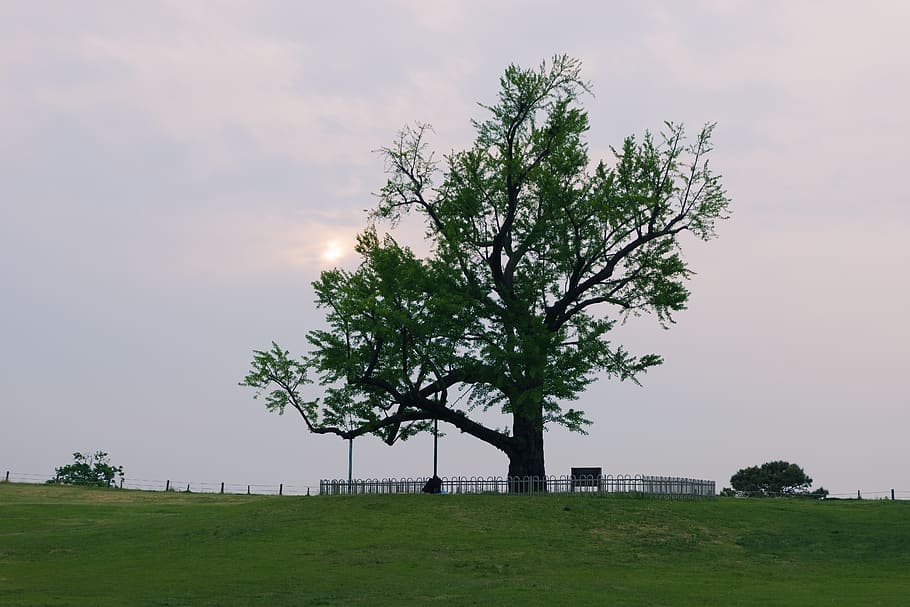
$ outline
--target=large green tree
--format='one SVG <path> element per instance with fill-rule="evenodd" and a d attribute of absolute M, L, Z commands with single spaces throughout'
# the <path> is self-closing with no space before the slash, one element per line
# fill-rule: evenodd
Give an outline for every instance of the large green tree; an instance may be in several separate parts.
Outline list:
<path fill-rule="evenodd" d="M 472 122 L 477 134 L 472 148 L 437 159 L 428 149 L 426 124 L 405 128 L 393 145 L 382 150 L 389 177 L 356 248 L 362 259 L 357 269 L 324 271 L 314 285 L 318 306 L 326 311 L 327 329 L 309 332 L 310 353 L 296 359 L 276 344 L 256 354 L 243 384 L 265 394 L 267 408 L 281 412 L 289 405 L 299 412 L 310 431 L 348 438 L 372 433 L 390 444 L 431 428 L 434 418 L 501 450 L 508 457 L 510 477 L 544 477 L 544 426 L 556 423 L 581 433 L 590 422 L 582 411 L 566 406 L 599 376 L 630 381 L 662 361 L 658 355 L 634 356 L 608 339 L 609 331 L 628 314 L 651 313 L 666 325 L 687 304 L 690 270 L 680 253 L 680 236 L 687 232 L 705 240 L 713 237 L 715 223 L 726 215 L 729 200 L 708 163 L 712 125 L 705 126 L 692 141 L 687 141 L 683 127 L 669 122 L 658 136 L 627 137 L 609 162 L 591 163 L 585 138 L 589 120 L 579 100 L 591 87 L 581 79 L 579 61 L 561 55 L 535 69 L 506 68 L 497 102 L 485 107 L 486 118 Z M 422 217 L 432 252 L 424 259 L 376 228 L 383 222 L 395 224 L 407 212 Z M 493 410 L 507 416 L 507 427 L 486 424 L 476 412 Z M 321 398 L 306 398 L 303 386 L 316 382 Z"/>

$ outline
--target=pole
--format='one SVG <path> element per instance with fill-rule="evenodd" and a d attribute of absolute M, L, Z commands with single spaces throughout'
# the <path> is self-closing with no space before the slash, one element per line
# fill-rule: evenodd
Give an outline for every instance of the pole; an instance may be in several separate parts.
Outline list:
<path fill-rule="evenodd" d="M 433 476 L 434 478 L 438 476 L 437 472 L 438 464 L 438 419 L 434 419 L 434 432 L 433 465 Z"/>
<path fill-rule="evenodd" d="M 353 439 L 349 437 L 349 450 L 348 481 L 349 488 L 352 482 L 352 459 Z"/>

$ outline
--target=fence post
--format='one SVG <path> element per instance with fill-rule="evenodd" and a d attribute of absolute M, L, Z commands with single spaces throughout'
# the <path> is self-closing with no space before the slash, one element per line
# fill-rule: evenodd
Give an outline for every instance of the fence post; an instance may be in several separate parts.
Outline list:
<path fill-rule="evenodd" d="M 224 482 L 221 482 L 221 484 L 220 493 L 223 494 L 224 492 Z"/>
<path fill-rule="evenodd" d="M 895 499 L 895 490 L 893 489 L 891 489 L 891 498 L 893 502 Z"/>
<path fill-rule="evenodd" d="M 169 478 L 166 482 L 166 486 L 165 491 L 166 492 L 170 490 L 170 481 Z"/>
<path fill-rule="evenodd" d="M 123 489 L 124 480 L 121 476 L 120 483 L 120 489 Z"/>
<path fill-rule="evenodd" d="M 5 476 L 5 482 L 9 482 L 10 471 L 7 470 Z"/>
<path fill-rule="evenodd" d="M 279 494 L 280 496 L 283 495 L 283 482 L 279 487 Z"/>
<path fill-rule="evenodd" d="M 247 495 L 250 495 L 250 487 L 248 484 L 247 491 Z"/>
<path fill-rule="evenodd" d="M 857 490 L 857 499 L 860 500 L 862 499 L 861 495 L 860 490 Z"/>

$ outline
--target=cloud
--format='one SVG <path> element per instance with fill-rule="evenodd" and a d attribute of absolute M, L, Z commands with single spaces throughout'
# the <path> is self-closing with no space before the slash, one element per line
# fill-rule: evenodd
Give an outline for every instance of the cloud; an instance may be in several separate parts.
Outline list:
<path fill-rule="evenodd" d="M 438 64 L 431 69 L 418 61 L 403 66 L 404 79 L 365 78 L 360 70 L 364 53 L 370 53 L 371 33 L 357 47 L 342 39 L 319 40 L 290 35 L 278 36 L 265 28 L 272 11 L 241 3 L 228 10 L 201 9 L 180 3 L 164 7 L 154 16 L 159 27 L 150 30 L 129 19 L 116 28 L 107 27 L 105 20 L 76 19 L 68 26 L 56 23 L 62 34 L 59 38 L 22 37 L 4 45 L 7 57 L 22 57 L 23 46 L 29 61 L 6 59 L 2 68 L 13 101 L 6 100 L 4 122 L 16 123 L 12 115 L 36 103 L 52 111 L 88 115 L 132 111 L 137 121 L 152 124 L 167 136 L 188 146 L 201 167 L 216 166 L 229 151 L 214 146 L 226 131 L 245 132 L 263 153 L 282 155 L 310 165 L 363 165 L 371 161 L 368 152 L 382 144 L 406 121 L 431 119 L 421 111 L 430 106 L 436 116 L 456 115 L 464 121 L 464 112 L 446 113 L 449 103 L 464 96 L 459 84 L 471 71 L 469 63 L 456 57 L 440 70 Z M 425 27 L 425 22 L 446 23 L 448 17 L 435 11 L 417 11 L 412 17 Z M 68 73 L 67 78 L 43 77 L 48 73 Z M 302 16 L 319 21 L 319 12 Z M 458 12 L 454 5 L 444 13 L 450 16 Z"/>

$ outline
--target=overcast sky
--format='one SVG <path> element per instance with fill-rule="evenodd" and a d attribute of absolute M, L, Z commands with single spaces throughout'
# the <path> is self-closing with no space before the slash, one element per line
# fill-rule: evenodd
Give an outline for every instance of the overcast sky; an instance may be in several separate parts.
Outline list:
<path fill-rule="evenodd" d="M 531 67 L 559 52 L 580 58 L 596 95 L 588 98 L 591 155 L 606 158 L 625 135 L 660 129 L 663 120 L 686 122 L 691 131 L 716 120 L 714 169 L 723 174 L 734 214 L 711 243 L 687 241 L 686 256 L 696 271 L 690 308 L 668 332 L 644 318 L 622 328 L 617 337 L 634 353 L 660 352 L 666 363 L 643 378 L 642 387 L 601 380 L 579 402 L 595 422 L 588 437 L 553 428 L 545 437 L 548 473 L 567 474 L 571 466 L 600 465 L 606 473 L 674 475 L 714 479 L 723 487 L 738 468 L 778 459 L 794 461 L 835 494 L 910 489 L 910 400 L 907 395 L 910 290 L 910 210 L 906 177 L 910 135 L 909 2 L 332 2 L 0 2 L 0 470 L 49 475 L 78 451 L 106 450 L 131 478 L 306 485 L 347 474 L 347 445 L 338 438 L 308 435 L 300 417 L 270 415 L 240 382 L 253 352 L 274 340 L 302 352 L 307 331 L 320 325 L 310 284 L 329 265 L 356 263 L 350 247 L 383 180 L 381 159 L 371 151 L 390 143 L 401 126 L 420 120 L 436 127 L 431 144 L 440 152 L 463 148 L 473 139 L 470 122 L 498 92 L 498 77 L 509 62 Z M 354 474 L 359 477 L 422 476 L 432 472 L 432 440 L 425 435 L 389 449 L 373 438 L 355 441 Z M 441 475 L 502 475 L 508 464 L 501 452 L 455 432 L 440 440 Z"/>

